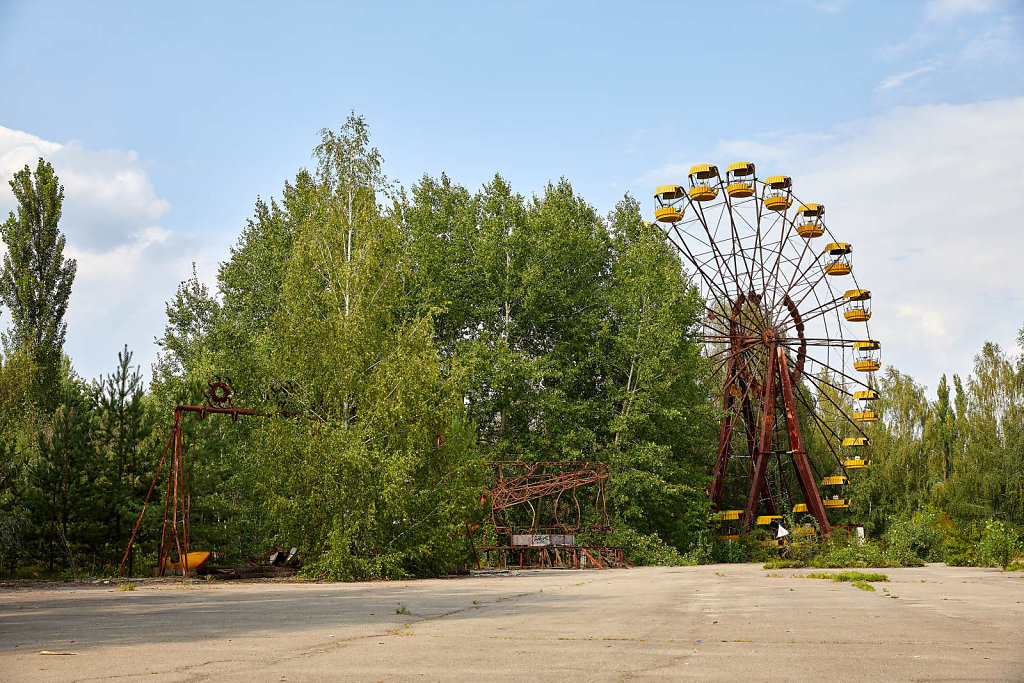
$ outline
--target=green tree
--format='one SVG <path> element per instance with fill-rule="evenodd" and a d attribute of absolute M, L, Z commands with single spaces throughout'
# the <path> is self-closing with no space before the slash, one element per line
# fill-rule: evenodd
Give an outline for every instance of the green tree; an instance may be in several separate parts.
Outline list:
<path fill-rule="evenodd" d="M 58 401 L 63 349 L 66 333 L 65 315 L 76 270 L 76 260 L 63 258 L 66 239 L 58 227 L 62 209 L 63 189 L 51 165 L 40 157 L 34 173 L 27 165 L 16 173 L 10 184 L 18 204 L 16 209 L 0 227 L 0 234 L 8 249 L 0 276 L 0 300 L 8 309 L 12 318 L 11 329 L 2 337 L 7 350 L 25 350 L 36 364 L 33 385 L 33 400 L 47 410 L 52 409 Z"/>
<path fill-rule="evenodd" d="M 474 195 L 443 176 L 422 178 L 402 206 L 407 249 L 419 310 L 437 310 L 435 330 L 448 363 L 464 365 L 469 379 L 465 400 L 471 417 L 479 425 L 481 442 L 490 458 L 598 460 L 610 463 L 618 539 L 652 560 L 668 547 L 687 548 L 704 524 L 707 502 L 702 490 L 708 468 L 707 431 L 712 410 L 708 406 L 699 347 L 690 333 L 701 304 L 664 237 L 641 221 L 638 203 L 627 198 L 606 222 L 563 179 L 527 203 L 499 176 Z"/>
<path fill-rule="evenodd" d="M 144 406 L 142 378 L 140 370 L 131 366 L 132 354 L 126 346 L 118 354 L 118 364 L 115 372 L 98 382 L 97 429 L 96 437 L 99 459 L 98 475 L 93 481 L 99 504 L 100 522 L 106 524 L 102 534 L 106 551 L 104 561 L 110 563 L 120 561 L 119 555 L 126 545 L 133 521 L 139 512 L 141 499 L 149 482 L 147 475 L 151 470 L 144 456 L 151 455 L 144 449 L 152 427 Z M 134 570 L 134 554 L 128 566 L 129 574 Z"/>
<path fill-rule="evenodd" d="M 94 487 L 93 482 L 96 472 L 96 462 L 92 414 L 94 398 L 85 386 L 73 378 L 64 382 L 61 403 L 55 411 L 47 428 L 38 435 L 37 455 L 28 466 L 28 503 L 37 532 L 37 556 L 44 557 L 51 571 L 57 563 L 74 571 L 79 571 L 82 551 L 97 539 Z"/>
<path fill-rule="evenodd" d="M 697 541 L 705 525 L 708 500 L 703 487 L 708 483 L 714 445 L 714 409 L 708 398 L 707 366 L 692 334 L 704 304 L 663 235 L 641 219 L 639 203 L 628 197 L 618 204 L 610 219 L 615 255 L 608 291 L 611 345 L 606 368 L 602 372 L 613 411 L 607 438 L 613 467 L 611 493 L 619 521 L 642 533 L 658 536 L 675 548 L 685 550 Z"/>
<path fill-rule="evenodd" d="M 460 532 L 478 491 L 473 429 L 466 419 L 458 370 L 443 366 L 438 356 L 429 315 L 409 317 L 408 277 L 397 224 L 376 202 L 388 190 L 376 150 L 369 148 L 365 122 L 352 116 L 338 133 L 325 131 L 316 153 L 315 211 L 298 223 L 278 305 L 268 337 L 268 366 L 275 376 L 294 380 L 301 389 L 303 419 L 271 418 L 253 436 L 256 446 L 248 451 L 253 491 L 274 523 L 273 540 L 301 545 L 309 552 L 311 570 L 332 577 L 398 576 L 441 571 L 465 553 L 465 541 Z"/>

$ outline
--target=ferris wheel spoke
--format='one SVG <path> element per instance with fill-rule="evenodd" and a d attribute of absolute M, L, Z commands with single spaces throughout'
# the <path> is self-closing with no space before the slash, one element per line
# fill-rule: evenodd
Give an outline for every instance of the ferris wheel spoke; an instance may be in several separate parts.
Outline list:
<path fill-rule="evenodd" d="M 688 246 L 685 240 L 681 241 L 677 241 L 672 235 L 670 231 L 663 230 L 663 232 L 676 249 L 680 251 L 697 271 L 706 286 L 727 300 L 731 306 L 733 302 L 726 292 L 720 288 L 719 283 L 705 273 L 700 261 L 698 260 Z"/>
<path fill-rule="evenodd" d="M 810 321 L 818 318 L 838 309 L 845 304 L 845 297 L 837 297 L 826 303 L 820 305 L 806 313 L 801 313 L 801 319 L 805 324 Z M 794 324 L 785 324 L 779 330 L 783 332 L 792 328 Z"/>
<path fill-rule="evenodd" d="M 814 409 L 803 395 L 798 395 L 798 399 L 807 409 L 809 414 L 813 416 L 815 425 L 817 426 L 821 434 L 821 427 L 817 423 L 825 424 L 816 414 Z M 821 476 L 812 458 L 808 457 L 807 460 L 813 472 L 815 479 L 820 480 Z M 838 456 L 831 444 L 831 440 L 822 433 L 822 436 L 832 452 L 833 456 L 838 460 Z"/>
<path fill-rule="evenodd" d="M 840 435 L 833 430 L 822 418 L 818 416 L 815 406 L 812 406 L 804 395 L 800 394 L 798 398 L 807 409 L 809 414 L 812 416 L 814 423 L 822 437 L 825 444 L 841 467 L 841 458 L 834 444 L 842 441 Z M 828 434 L 824 433 L 827 429 Z"/>
<path fill-rule="evenodd" d="M 822 272 L 806 291 L 800 299 L 795 302 L 798 307 L 814 289 L 816 286 L 828 277 L 828 275 L 822 267 Z M 815 258 L 814 264 L 817 262 L 821 255 Z"/>
<path fill-rule="evenodd" d="M 702 324 L 713 332 L 717 333 L 717 335 L 697 334 L 692 335 L 693 338 L 698 338 L 707 341 L 709 341 L 716 337 L 720 337 L 726 339 L 731 339 L 731 335 L 726 331 L 713 326 L 709 323 L 705 322 Z M 706 311 L 710 313 L 712 309 L 706 308 Z"/>
<path fill-rule="evenodd" d="M 724 354 L 726 354 L 714 367 L 712 374 L 717 373 L 725 363 L 732 359 L 734 360 L 744 352 L 743 346 L 737 350 L 730 345 L 725 347 L 714 354 L 708 356 L 709 359 Z M 760 348 L 748 345 L 748 348 Z"/>
<path fill-rule="evenodd" d="M 819 338 L 809 337 L 803 337 L 801 338 L 788 338 L 779 340 L 779 343 L 789 346 L 801 343 L 805 343 L 809 346 L 828 347 L 852 347 L 854 340 L 850 339 L 826 337 Z"/>
<path fill-rule="evenodd" d="M 742 246 L 738 231 L 736 226 L 732 208 L 732 203 L 727 198 L 724 203 L 725 210 L 722 215 L 728 215 L 730 235 L 732 243 L 732 250 L 734 269 L 739 273 L 738 258 L 744 262 L 746 281 L 751 281 L 752 272 L 746 260 L 742 254 Z M 738 288 L 742 289 L 744 286 L 744 282 L 738 282 Z"/>
<path fill-rule="evenodd" d="M 796 286 L 795 280 L 791 279 L 784 289 L 780 287 L 782 280 L 778 278 L 781 274 L 781 268 L 780 272 L 776 273 L 773 290 L 777 299 L 777 303 L 772 308 L 777 316 L 784 316 L 784 309 L 788 307 L 782 305 L 788 295 L 792 301 Z M 783 255 L 786 244 L 780 245 L 780 254 L 779 261 L 792 268 L 795 274 L 800 271 L 800 266 L 805 255 L 804 251 L 795 257 Z M 781 295 L 781 299 L 777 298 Z"/>
<path fill-rule="evenodd" d="M 845 409 L 836 402 L 827 391 L 819 391 L 818 396 L 824 396 L 835 409 L 837 415 L 842 417 L 847 422 L 858 432 L 863 436 L 867 438 L 867 435 L 858 423 L 849 416 L 847 410 Z M 810 377 L 815 381 L 821 381 L 820 379 L 812 375 Z M 828 386 L 833 386 L 829 384 Z"/>
<path fill-rule="evenodd" d="M 715 257 L 715 261 L 719 268 L 719 272 L 725 275 L 722 271 L 723 267 L 731 277 L 733 282 L 738 282 L 737 274 L 730 269 L 727 261 L 720 251 L 714 239 L 708 226 L 702 203 L 690 200 L 691 207 L 695 209 L 700 218 L 700 223 L 706 233 L 710 247 Z"/>
<path fill-rule="evenodd" d="M 785 212 L 780 215 L 783 226 L 782 235 L 780 239 L 780 246 L 776 253 L 776 258 L 771 270 L 771 278 L 773 282 L 772 291 L 772 302 L 769 308 L 774 311 L 777 303 L 781 305 L 779 298 L 779 275 L 784 252 L 792 225 L 792 221 L 788 217 Z"/>
<path fill-rule="evenodd" d="M 837 376 L 845 379 L 855 386 L 863 387 L 870 390 L 870 385 L 859 379 L 836 369 L 808 355 L 807 358 L 815 363 L 822 369 L 827 370 Z M 848 394 L 853 393 L 846 389 L 838 387 L 821 379 L 812 373 L 807 373 L 806 376 L 810 377 L 816 382 L 824 383 L 833 388 Z"/>
<path fill-rule="evenodd" d="M 810 249 L 810 238 L 804 238 L 802 247 L 798 249 L 799 253 L 794 261 L 790 261 L 794 266 L 794 271 L 793 276 L 788 282 L 785 288 L 787 292 L 793 289 L 796 284 L 798 278 L 803 274 L 800 270 L 799 265 L 804 259 Z M 790 219 L 788 225 L 787 235 L 794 222 Z M 818 259 L 816 258 L 812 261 L 812 265 Z M 780 249 L 780 256 L 783 250 Z M 782 242 L 787 242 L 784 238 Z"/>

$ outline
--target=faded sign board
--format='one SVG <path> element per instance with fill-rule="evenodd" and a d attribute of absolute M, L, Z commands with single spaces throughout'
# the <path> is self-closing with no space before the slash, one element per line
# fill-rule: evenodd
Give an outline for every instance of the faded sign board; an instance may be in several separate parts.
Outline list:
<path fill-rule="evenodd" d="M 570 546 L 574 544 L 575 538 L 575 534 L 513 534 L 511 537 L 511 545 L 518 547 L 539 547 L 562 546 Z"/>

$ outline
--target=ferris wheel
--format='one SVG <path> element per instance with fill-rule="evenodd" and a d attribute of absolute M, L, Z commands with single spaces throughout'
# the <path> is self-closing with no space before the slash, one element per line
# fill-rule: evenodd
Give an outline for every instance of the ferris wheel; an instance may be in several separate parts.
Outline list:
<path fill-rule="evenodd" d="M 799 202 L 793 194 L 791 177 L 779 175 L 758 179 L 754 163 L 740 162 L 729 165 L 723 177 L 716 165 L 704 164 L 690 168 L 687 185 L 662 185 L 655 191 L 657 223 L 688 266 L 706 304 L 698 332 L 718 388 L 723 412 L 716 460 L 709 494 L 714 509 L 749 530 L 754 524 L 770 524 L 784 513 L 813 515 L 824 534 L 832 531 L 827 512 L 850 508 L 850 473 L 870 467 L 870 440 L 864 425 L 880 419 L 873 402 L 879 398 L 872 375 L 880 368 L 880 343 L 870 335 L 871 293 L 857 283 L 852 260 L 853 246 L 836 238 L 825 224 L 823 204 Z"/>

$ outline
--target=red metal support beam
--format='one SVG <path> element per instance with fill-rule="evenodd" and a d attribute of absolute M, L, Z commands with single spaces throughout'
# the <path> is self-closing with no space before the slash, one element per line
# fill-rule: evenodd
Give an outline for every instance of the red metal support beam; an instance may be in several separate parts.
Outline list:
<path fill-rule="evenodd" d="M 790 449 L 796 468 L 802 495 L 809 511 L 817 520 L 823 534 L 830 535 L 831 529 L 823 502 L 817 487 L 800 431 L 791 379 L 784 348 L 778 346 L 775 350 L 778 369 L 781 379 L 781 385 Z"/>
<path fill-rule="evenodd" d="M 775 379 L 776 367 L 775 346 L 773 343 L 768 356 L 763 390 L 761 431 L 759 446 L 756 459 L 753 465 L 753 473 L 750 490 L 747 497 L 742 523 L 745 530 L 749 531 L 756 518 L 759 499 L 765 484 L 765 476 L 771 456 L 774 424 L 775 390 Z"/>

